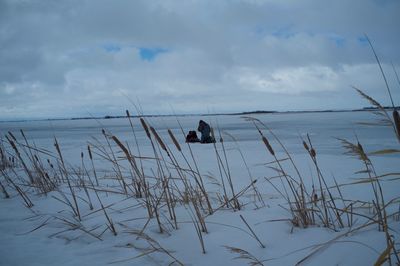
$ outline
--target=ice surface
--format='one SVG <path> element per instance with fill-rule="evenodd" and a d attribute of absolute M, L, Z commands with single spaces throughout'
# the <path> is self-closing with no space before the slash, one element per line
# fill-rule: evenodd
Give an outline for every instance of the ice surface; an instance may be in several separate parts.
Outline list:
<path fill-rule="evenodd" d="M 190 265 L 245 265 L 247 260 L 232 260 L 239 255 L 231 253 L 223 246 L 237 247 L 248 251 L 267 265 L 293 265 L 313 251 L 317 246 L 345 233 L 349 228 L 334 230 L 317 226 L 304 229 L 291 227 L 290 214 L 281 206 L 284 202 L 281 196 L 264 180 L 277 174 L 265 164 L 274 160 L 265 147 L 254 124 L 241 116 L 217 116 L 151 117 L 145 118 L 182 162 L 166 130 L 171 129 L 179 140 L 185 154 L 189 156 L 188 146 L 184 143 L 185 135 L 189 130 L 196 130 L 199 119 L 209 122 L 215 130 L 217 141 L 222 134 L 235 190 L 241 190 L 249 184 L 250 178 L 240 153 L 244 156 L 252 177 L 258 180 L 256 184 L 268 206 L 259 208 L 251 202 L 253 197 L 250 193 L 243 195 L 243 202 L 248 204 L 240 211 L 222 210 L 206 218 L 209 233 L 203 235 L 207 253 L 203 255 L 187 208 L 177 208 L 179 229 L 166 234 L 158 234 L 156 223 L 151 222 L 145 232 L 157 241 L 183 263 Z M 131 260 L 121 261 L 141 254 L 140 249 L 131 248 L 130 244 L 145 245 L 128 231 L 142 229 L 146 221 L 146 213 L 143 208 L 136 206 L 135 199 L 110 195 L 103 201 L 115 205 L 111 215 L 121 234 L 114 236 L 108 231 L 102 235 L 102 241 L 74 232 L 58 233 L 66 227 L 59 221 L 49 220 L 48 224 L 31 233 L 26 233 L 40 225 L 54 214 L 72 219 L 64 204 L 54 200 L 55 191 L 46 196 L 31 194 L 35 206 L 31 209 L 25 208 L 16 193 L 11 199 L 0 199 L 0 233 L 0 265 L 106 265 L 118 261 L 115 265 L 166 265 L 171 262 L 171 258 L 161 253 L 154 253 Z M 255 114 L 250 116 L 258 119 L 272 130 L 293 157 L 308 189 L 317 184 L 317 175 L 313 164 L 303 146 L 302 141 L 308 134 L 317 153 L 318 163 L 330 186 L 334 186 L 333 177 L 341 184 L 353 182 L 364 175 L 354 174 L 364 167 L 359 160 L 343 154 L 344 150 L 338 138 L 342 138 L 361 143 L 367 153 L 382 149 L 397 149 L 399 145 L 391 127 L 361 125 L 357 122 L 374 122 L 375 116 L 367 112 L 328 112 L 324 113 Z M 23 129 L 29 141 L 40 147 L 55 153 L 54 144 L 55 136 L 61 147 L 65 159 L 71 167 L 81 165 L 81 151 L 87 156 L 87 144 L 107 144 L 101 129 L 118 138 L 136 151 L 132 130 L 127 119 L 100 119 L 96 120 L 77 120 L 10 122 L 0 122 L 0 135 L 4 136 L 10 130 L 20 140 L 19 130 Z M 340 238 L 306 261 L 304 265 L 372 265 L 386 247 L 385 236 L 375 226 L 349 236 Z M 200 172 L 218 179 L 219 170 L 213 145 L 191 144 Z M 398 172 L 399 155 L 370 156 L 378 174 Z M 353 186 L 342 186 L 342 192 L 345 199 L 372 201 L 374 197 L 369 184 Z M 138 119 L 133 117 L 134 129 L 143 156 L 152 156 L 152 148 Z M 82 207 L 87 217 L 83 222 L 87 227 L 104 226 L 105 220 L 103 213 L 94 214 L 86 207 Z M 383 183 L 385 199 L 389 200 L 399 196 L 398 181 Z M 286 158 L 283 150 L 267 129 L 258 124 L 276 152 L 278 158 Z M 239 216 L 243 215 L 265 245 L 265 249 L 261 248 Z M 111 165 L 96 155 L 95 164 L 99 171 L 110 172 Z M 221 188 L 210 179 L 206 179 L 206 186 L 215 196 Z M 144 167 L 149 171 L 155 166 L 149 161 Z M 392 221 L 393 229 L 400 230 L 398 222 Z M 287 167 L 288 173 L 295 174 L 293 167 Z M 222 153 L 221 144 L 217 143 L 218 150 Z"/>

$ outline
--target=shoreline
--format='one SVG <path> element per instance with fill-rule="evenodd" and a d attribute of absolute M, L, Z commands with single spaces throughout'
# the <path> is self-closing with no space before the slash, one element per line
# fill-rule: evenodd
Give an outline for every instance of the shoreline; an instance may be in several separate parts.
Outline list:
<path fill-rule="evenodd" d="M 232 116 L 266 114 L 290 114 L 313 113 L 328 113 L 351 112 L 356 112 L 375 111 L 380 109 L 372 107 L 365 107 L 360 109 L 340 109 L 336 110 L 332 109 L 324 110 L 308 110 L 286 111 L 268 111 L 264 110 L 248 111 L 233 113 L 221 113 L 199 114 L 174 114 L 158 115 L 154 114 L 142 115 L 131 115 L 130 118 L 151 117 L 181 117 L 204 116 Z M 106 116 L 84 117 L 56 118 L 41 118 L 37 119 L 5 120 L 0 120 L 0 123 L 15 122 L 22 122 L 45 121 L 60 121 L 83 120 L 93 120 L 97 119 L 101 120 L 106 119 L 118 119 L 127 118 L 127 116 L 125 115 L 111 116 L 113 115 L 104 115 Z M 384 109 L 388 111 L 392 111 L 394 107 L 384 107 Z M 396 109 L 400 109 L 400 107 L 395 107 Z"/>

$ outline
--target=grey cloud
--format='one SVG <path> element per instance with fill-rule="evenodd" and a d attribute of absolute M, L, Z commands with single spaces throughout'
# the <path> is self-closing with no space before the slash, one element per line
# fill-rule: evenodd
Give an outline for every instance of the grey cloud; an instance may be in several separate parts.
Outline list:
<path fill-rule="evenodd" d="M 400 55 L 398 48 L 400 37 L 398 33 L 400 1 L 318 1 L 314 0 L 300 1 L 243 0 L 225 1 L 180 1 L 168 0 L 150 1 L 104 0 L 64 1 L 0 0 L 0 118 L 11 119 L 30 115 L 36 117 L 86 115 L 88 111 L 100 114 L 122 110 L 131 103 L 124 97 L 139 99 L 148 112 L 170 112 L 171 104 L 178 112 L 205 112 L 210 109 L 225 111 L 237 111 L 259 109 L 324 109 L 329 106 L 321 104 L 323 97 L 330 97 L 329 108 L 350 108 L 364 105 L 351 90 L 351 85 L 357 85 L 384 102 L 386 98 L 382 79 L 369 46 L 359 39 L 367 32 L 373 42 L 393 87 L 397 87 L 391 66 L 391 61 L 400 71 Z M 151 61 L 141 60 L 140 47 L 166 49 L 167 52 L 159 54 Z M 111 44 L 121 48 L 114 51 L 107 51 L 106 46 Z"/>

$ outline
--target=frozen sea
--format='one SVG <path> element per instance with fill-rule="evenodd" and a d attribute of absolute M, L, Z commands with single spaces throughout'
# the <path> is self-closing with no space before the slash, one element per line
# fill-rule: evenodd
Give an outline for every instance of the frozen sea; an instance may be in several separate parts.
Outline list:
<path fill-rule="evenodd" d="M 388 127 L 361 125 L 360 122 L 374 123 L 378 118 L 371 112 L 326 112 L 304 113 L 279 113 L 246 115 L 260 120 L 272 130 L 287 147 L 291 153 L 304 153 L 300 138 L 305 138 L 308 133 L 312 142 L 320 154 L 337 154 L 343 151 L 338 143 L 337 138 L 345 138 L 353 141 L 358 138 L 363 145 L 371 150 L 391 147 L 397 143 L 392 129 Z M 93 138 L 102 139 L 101 129 L 104 129 L 112 134 L 122 138 L 131 139 L 133 135 L 128 119 L 124 118 L 112 119 L 68 120 L 9 122 L 0 122 L 0 132 L 2 137 L 9 131 L 18 134 L 20 130 L 24 131 L 29 139 L 34 140 L 38 146 L 52 146 L 55 136 L 64 148 L 70 149 L 84 147 Z M 225 132 L 233 136 L 237 142 L 242 144 L 261 139 L 253 124 L 240 115 L 219 115 L 217 116 L 188 116 L 166 117 L 152 117 L 146 118 L 149 122 L 168 143 L 167 129 L 171 129 L 182 142 L 184 142 L 184 136 L 181 132 L 179 122 L 185 133 L 196 129 L 200 118 L 212 125 L 218 138 L 218 132 L 221 131 L 225 142 L 233 142 L 230 137 L 224 136 Z M 132 118 L 133 124 L 141 146 L 150 145 L 138 119 Z"/>

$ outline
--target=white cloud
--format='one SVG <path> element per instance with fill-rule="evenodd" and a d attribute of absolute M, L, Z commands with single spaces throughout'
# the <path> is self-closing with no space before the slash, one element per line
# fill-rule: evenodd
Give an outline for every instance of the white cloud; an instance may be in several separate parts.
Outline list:
<path fill-rule="evenodd" d="M 263 74 L 257 73 L 257 70 L 245 70 L 241 73 L 239 73 L 239 84 L 250 91 L 252 90 L 269 93 L 274 93 L 286 95 L 297 95 L 303 93 L 307 93 L 320 91 L 324 92 L 329 91 L 335 91 L 338 80 L 338 74 L 334 72 L 331 68 L 324 66 L 306 66 L 308 67 L 285 68 L 277 69 L 270 73 L 267 72 Z"/>

